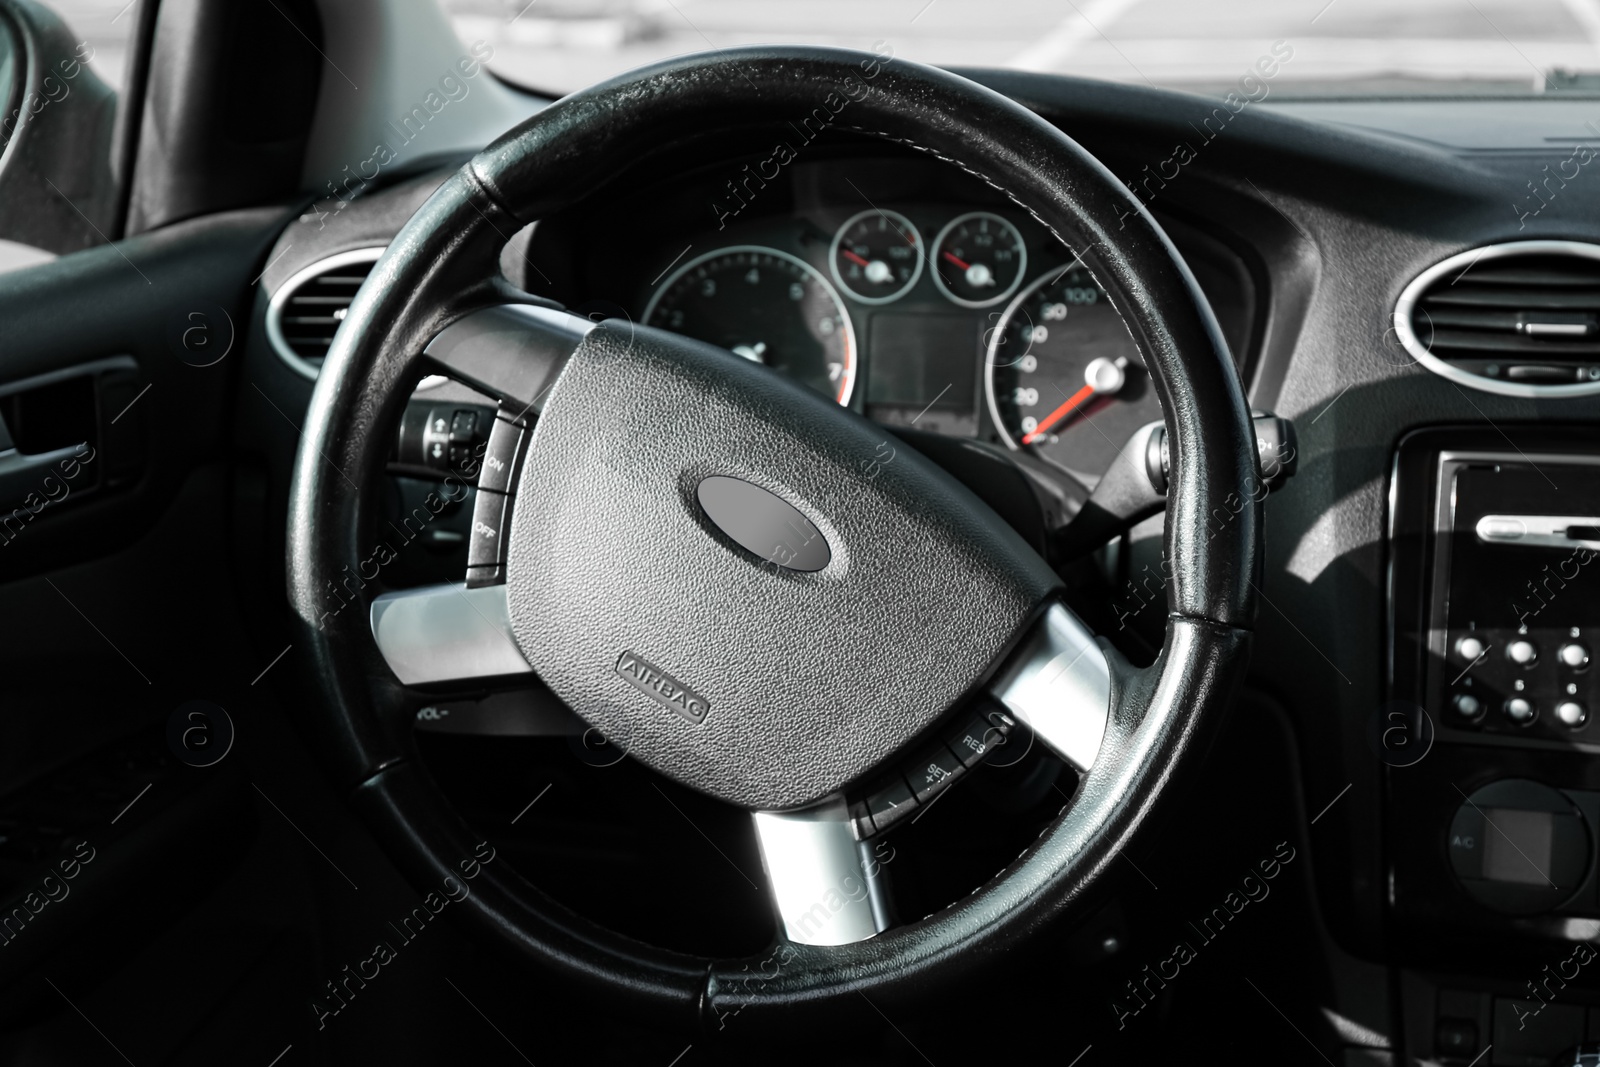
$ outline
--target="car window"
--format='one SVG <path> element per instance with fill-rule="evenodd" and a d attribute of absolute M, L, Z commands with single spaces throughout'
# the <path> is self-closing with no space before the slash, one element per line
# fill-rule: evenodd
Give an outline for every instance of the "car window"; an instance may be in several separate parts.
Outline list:
<path fill-rule="evenodd" d="M 1567 93 L 1600 91 L 1600 8 L 1583 0 L 1222 0 L 889 0 L 768 0 L 443 0 L 464 40 L 487 39 L 496 51 L 490 69 L 515 84 L 563 94 L 641 64 L 689 52 L 748 44 L 831 44 L 864 48 L 883 40 L 902 58 L 948 66 L 980 66 L 1062 73 L 1253 99 L 1273 97 Z"/>
<path fill-rule="evenodd" d="M 8 178 L 0 192 L 0 274 L 53 259 L 56 252 L 103 241 L 114 211 L 109 162 L 111 135 L 138 0 L 55 0 L 0 17 L 0 162 Z M 77 218 L 41 210 L 40 176 L 55 196 L 65 200 Z M 61 144 L 81 145 L 65 164 L 59 157 Z M 31 40 L 37 52 L 29 62 L 22 43 Z"/>
<path fill-rule="evenodd" d="M 89 67 L 109 86 L 120 91 L 123 86 L 128 51 L 137 16 L 137 0 L 43 0 L 43 6 L 52 9 L 67 23 L 87 60 Z"/>

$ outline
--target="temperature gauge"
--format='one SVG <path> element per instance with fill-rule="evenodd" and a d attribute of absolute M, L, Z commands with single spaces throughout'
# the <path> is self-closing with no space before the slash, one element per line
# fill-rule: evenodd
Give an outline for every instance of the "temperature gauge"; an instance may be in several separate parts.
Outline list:
<path fill-rule="evenodd" d="M 1018 288 L 1026 270 L 1027 257 L 1023 239 L 1015 225 L 998 215 L 987 212 L 974 212 L 957 217 L 942 229 L 935 240 L 933 251 L 934 278 L 939 289 L 956 304 L 966 307 L 986 307 L 1006 299 Z"/>
<path fill-rule="evenodd" d="M 919 232 L 906 217 L 896 212 L 873 208 L 853 216 L 840 227 L 833 240 L 830 256 L 833 277 L 841 289 L 862 303 L 874 305 L 886 304 L 898 299 L 914 287 L 923 269 L 923 244 Z"/>

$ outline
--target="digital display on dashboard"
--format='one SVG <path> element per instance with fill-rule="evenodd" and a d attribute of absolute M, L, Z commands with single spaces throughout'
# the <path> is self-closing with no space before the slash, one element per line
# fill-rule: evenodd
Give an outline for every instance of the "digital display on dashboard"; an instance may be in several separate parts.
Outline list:
<path fill-rule="evenodd" d="M 1492 881 L 1540 885 L 1550 885 L 1554 821 L 1552 812 L 1499 808 L 1490 808 L 1483 811 L 1486 821 L 1482 877 Z"/>
<path fill-rule="evenodd" d="M 902 313 L 876 313 L 870 320 L 867 351 L 867 387 L 865 403 L 871 405 L 970 412 L 976 411 L 977 368 L 982 367 L 982 317 L 968 314 Z"/>

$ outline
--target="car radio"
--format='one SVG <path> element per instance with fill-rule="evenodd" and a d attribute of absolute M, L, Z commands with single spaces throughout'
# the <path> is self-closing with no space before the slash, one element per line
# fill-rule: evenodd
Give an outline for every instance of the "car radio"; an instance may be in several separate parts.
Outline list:
<path fill-rule="evenodd" d="M 1447 733 L 1469 731 L 1565 746 L 1588 743 L 1600 750 L 1600 728 L 1590 728 L 1600 692 L 1600 671 L 1591 670 L 1600 620 L 1600 470 L 1600 455 L 1527 453 L 1504 449 L 1493 451 L 1446 451 L 1439 453 L 1434 505 L 1434 554 L 1429 611 L 1427 704 Z"/>

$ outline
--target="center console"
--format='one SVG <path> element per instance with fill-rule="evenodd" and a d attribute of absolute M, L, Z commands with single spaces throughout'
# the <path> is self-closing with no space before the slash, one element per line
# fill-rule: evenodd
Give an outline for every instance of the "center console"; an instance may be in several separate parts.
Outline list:
<path fill-rule="evenodd" d="M 1399 443 L 1392 477 L 1389 540 L 1389 715 L 1409 725 L 1394 740 L 1412 743 L 1403 760 L 1377 743 L 1385 768 L 1390 940 L 1399 948 L 1409 1054 L 1442 1062 L 1542 1067 L 1573 1046 L 1600 1039 L 1600 965 L 1590 976 L 1572 955 L 1575 948 L 1600 955 L 1600 879 L 1596 876 L 1595 835 L 1600 823 L 1600 674 L 1593 660 L 1600 651 L 1600 441 L 1591 429 L 1479 426 L 1417 430 Z"/>

